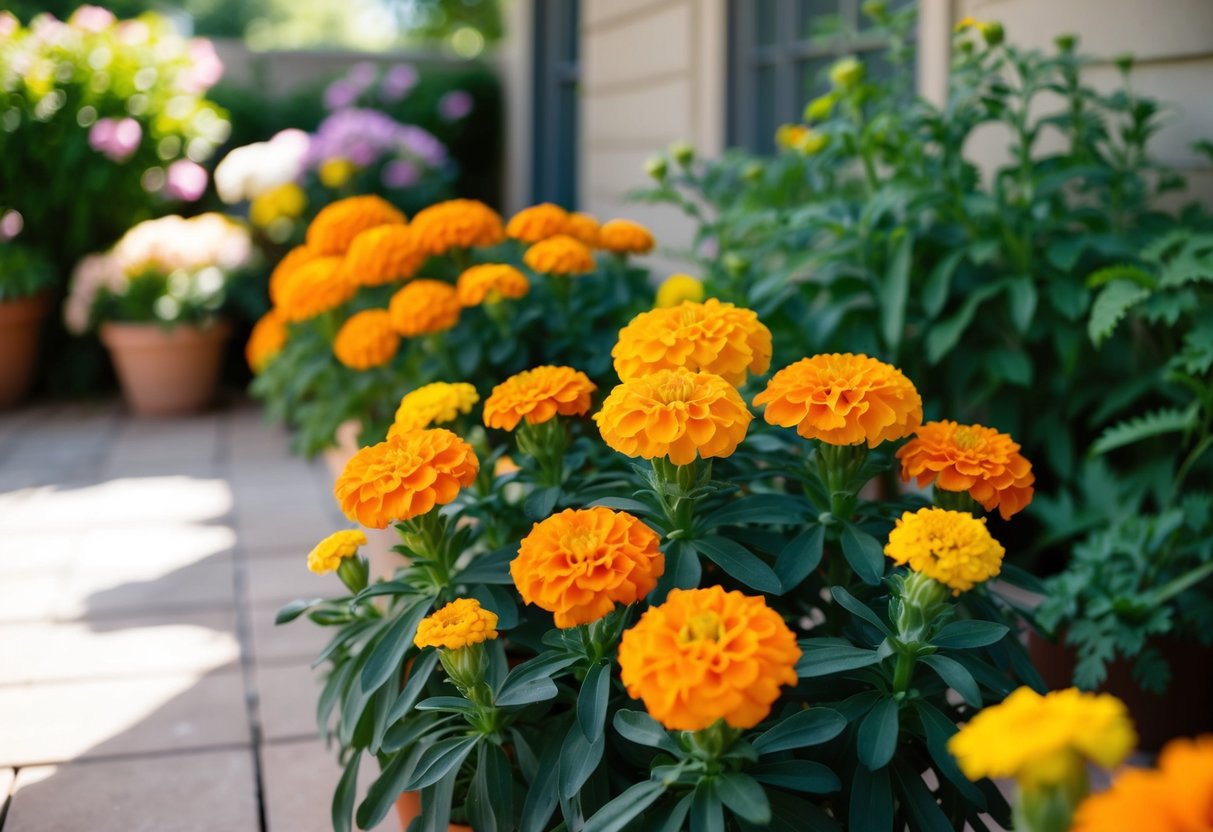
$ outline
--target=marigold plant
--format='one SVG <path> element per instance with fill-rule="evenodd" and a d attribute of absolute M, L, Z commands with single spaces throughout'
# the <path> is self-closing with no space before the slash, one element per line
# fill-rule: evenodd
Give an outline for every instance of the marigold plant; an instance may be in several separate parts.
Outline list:
<path fill-rule="evenodd" d="M 411 281 L 392 296 L 389 307 L 392 324 L 398 333 L 406 337 L 414 337 L 442 332 L 450 329 L 457 324 L 462 310 L 455 288 L 449 284 L 436 280 L 421 278 Z"/>
<path fill-rule="evenodd" d="M 744 384 L 749 373 L 761 375 L 769 369 L 772 348 L 771 333 L 751 310 L 710 299 L 702 303 L 688 301 L 671 308 L 659 308 L 637 315 L 620 331 L 618 341 L 612 353 L 615 369 L 621 380 L 625 381 L 663 369 L 681 368 L 717 374 L 736 387 Z"/>
<path fill-rule="evenodd" d="M 323 256 L 304 262 L 284 278 L 279 289 L 276 306 L 288 323 L 306 320 L 336 308 L 349 301 L 355 295 L 356 287 L 341 278 L 341 257 Z"/>
<path fill-rule="evenodd" d="M 309 226 L 307 233 L 307 244 L 310 249 L 322 255 L 344 255 L 357 236 L 370 228 L 387 224 L 401 224 L 405 222 L 405 215 L 384 199 L 374 195 L 363 195 L 350 197 L 331 203 L 320 210 Z"/>
<path fill-rule="evenodd" d="M 525 243 L 532 244 L 556 235 L 568 233 L 569 213 L 564 209 L 552 203 L 542 203 L 521 210 L 511 218 L 506 226 L 506 236 Z"/>
<path fill-rule="evenodd" d="M 764 417 L 768 423 L 785 427 L 795 427 L 800 435 L 834 445 L 853 445 L 864 443 L 871 447 L 907 436 L 922 423 L 922 401 L 913 384 L 896 368 L 867 356 L 848 354 L 816 355 L 802 359 L 775 373 L 764 391 L 754 399 L 755 406 L 766 405 Z"/>
<path fill-rule="evenodd" d="M 455 499 L 461 489 L 472 483 L 479 469 L 479 462 L 471 446 L 450 431 L 437 428 L 397 434 L 385 441 L 362 449 L 351 458 L 336 481 L 334 492 L 343 512 L 349 519 L 371 528 L 385 528 L 391 523 L 423 515 L 438 505 L 445 505 Z"/>
<path fill-rule="evenodd" d="M 585 274 L 594 270 L 595 264 L 591 251 L 585 244 L 570 236 L 561 234 L 543 240 L 531 246 L 524 256 L 524 263 L 535 272 L 557 276 L 572 276 Z"/>
<path fill-rule="evenodd" d="M 466 383 L 435 382 L 423 386 L 403 396 L 396 411 L 389 435 L 421 429 L 451 422 L 460 416 L 470 412 L 480 398 L 473 385 Z"/>
<path fill-rule="evenodd" d="M 365 230 L 355 237 L 345 255 L 342 272 L 345 279 L 357 286 L 376 286 L 396 281 L 402 281 L 413 277 L 428 258 L 428 253 L 422 246 L 417 233 L 411 226 L 399 224 L 387 224 Z"/>
<path fill-rule="evenodd" d="M 498 615 L 483 608 L 475 598 L 458 598 L 422 620 L 418 626 L 414 642 L 418 648 L 431 647 L 456 650 L 497 638 L 499 634 L 497 630 Z"/>
<path fill-rule="evenodd" d="M 504 299 L 518 299 L 526 296 L 530 289 L 530 283 L 526 276 L 515 267 L 505 264 L 483 264 L 469 267 L 461 273 L 456 284 L 456 289 L 460 303 L 466 308 L 484 303 L 492 304 Z"/>
<path fill-rule="evenodd" d="M 613 610 L 616 604 L 630 605 L 640 601 L 654 589 L 665 568 L 664 557 L 659 548 L 659 538 L 649 527 L 632 515 L 602 507 L 580 510 L 568 509 L 536 524 L 519 545 L 518 556 L 510 563 L 510 574 L 523 600 L 553 613 L 556 626 L 566 628 L 599 620 Z"/>
<path fill-rule="evenodd" d="M 897 457 L 901 462 L 902 481 L 914 479 L 920 488 L 932 484 L 938 489 L 954 492 L 966 492 L 989 512 L 998 509 L 1003 519 L 1008 519 L 1026 507 L 1032 499 L 1034 478 L 1031 463 L 1019 453 L 1020 446 L 1008 435 L 980 425 L 963 425 L 948 420 L 923 424 L 913 438 L 898 450 Z"/>
<path fill-rule="evenodd" d="M 338 530 L 318 543 L 307 556 L 307 566 L 310 571 L 319 575 L 328 574 L 337 570 L 342 561 L 357 554 L 360 547 L 367 544 L 366 534 L 360 530 Z"/>
<path fill-rule="evenodd" d="M 671 730 L 702 730 L 721 720 L 733 728 L 750 728 L 767 718 L 782 686 L 796 684 L 795 666 L 801 655 L 795 636 L 777 612 L 768 607 L 764 599 L 713 586 L 704 589 L 672 590 L 663 604 L 649 608 L 635 626 L 625 632 L 619 646 L 620 675 L 630 697 L 642 700 L 652 717 Z"/>
<path fill-rule="evenodd" d="M 641 224 L 625 219 L 612 219 L 602 224 L 597 235 L 597 247 L 618 254 L 647 254 L 655 247 L 655 241 L 651 232 Z"/>
<path fill-rule="evenodd" d="M 558 415 L 571 416 L 584 415 L 590 409 L 592 395 L 597 388 L 584 373 L 571 367 L 557 366 L 542 366 L 516 374 L 495 387 L 484 403 L 484 423 L 487 427 L 513 431 L 522 420 L 531 425 L 543 424 Z"/>
<path fill-rule="evenodd" d="M 386 364 L 395 356 L 400 344 L 400 337 L 394 328 L 391 316 L 387 310 L 373 309 L 359 312 L 348 318 L 337 333 L 333 343 L 333 352 L 337 359 L 345 366 L 355 370 L 366 370 Z"/>
<path fill-rule="evenodd" d="M 666 457 L 676 465 L 687 465 L 699 457 L 706 459 L 731 455 L 744 438 L 752 416 L 736 389 L 719 375 L 679 369 L 662 370 L 623 382 L 613 389 L 594 418 L 607 445 L 627 456 L 654 459 Z"/>
<path fill-rule="evenodd" d="M 417 213 L 412 220 L 411 227 L 417 232 L 420 242 L 431 255 L 441 255 L 453 250 L 496 245 L 505 239 L 505 232 L 500 216 L 486 205 L 476 200 L 464 199 L 455 199 L 433 205 Z"/>

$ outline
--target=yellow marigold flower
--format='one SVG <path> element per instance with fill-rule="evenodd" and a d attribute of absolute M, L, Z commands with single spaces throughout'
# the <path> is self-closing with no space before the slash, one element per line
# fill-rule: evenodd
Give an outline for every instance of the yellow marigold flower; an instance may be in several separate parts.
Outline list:
<path fill-rule="evenodd" d="M 307 560 L 308 569 L 315 574 L 322 575 L 336 571 L 344 559 L 355 556 L 360 546 L 367 545 L 366 534 L 359 529 L 338 531 L 328 536 L 314 547 L 309 554 Z"/>
<path fill-rule="evenodd" d="M 1008 519 L 1031 503 L 1034 479 L 1031 463 L 1019 453 L 1021 447 L 1008 435 L 980 425 L 963 425 L 946 420 L 922 425 L 913 438 L 898 450 L 897 458 L 901 460 L 901 475 L 903 482 L 914 478 L 921 488 L 933 483 L 935 488 L 954 492 L 966 492 L 989 512 L 997 507 L 1003 519 Z"/>
<path fill-rule="evenodd" d="M 620 379 L 625 381 L 663 369 L 683 368 L 714 373 L 735 386 L 743 385 L 749 372 L 760 376 L 769 369 L 773 339 L 768 328 L 759 321 L 755 312 L 713 299 L 701 303 L 686 301 L 675 307 L 654 309 L 637 315 L 621 330 L 612 354 L 615 369 Z"/>
<path fill-rule="evenodd" d="M 439 203 L 424 209 L 413 218 L 412 227 L 418 231 L 423 245 L 431 254 L 443 254 L 452 249 L 464 249 L 497 245 L 506 238 L 500 215 L 478 200 L 456 199 Z"/>
<path fill-rule="evenodd" d="M 302 215 L 307 206 L 307 198 L 302 189 L 296 183 L 285 183 L 263 193 L 252 200 L 249 206 L 249 218 L 252 224 L 260 228 L 266 228 L 281 218 L 294 219 Z"/>
<path fill-rule="evenodd" d="M 348 462 L 335 484 L 334 493 L 343 512 L 349 519 L 369 528 L 385 528 L 392 522 L 407 520 L 427 513 L 437 505 L 446 505 L 456 498 L 460 489 L 472 483 L 479 469 L 477 457 L 469 444 L 448 430 L 437 428 L 401 433 L 383 442 L 361 449 Z"/>
<path fill-rule="evenodd" d="M 566 210 L 554 204 L 545 202 L 524 209 L 513 216 L 506 227 L 506 236 L 525 243 L 532 244 L 556 235 L 567 233 L 567 228 L 569 215 Z"/>
<path fill-rule="evenodd" d="M 957 22 L 954 27 L 954 32 L 961 32 L 971 27 L 977 26 L 978 22 L 975 18 L 969 15 L 966 15 Z"/>
<path fill-rule="evenodd" d="M 690 464 L 698 456 L 705 458 L 730 456 L 745 437 L 752 415 L 735 388 L 720 376 L 678 368 L 662 370 L 623 382 L 613 389 L 594 418 L 606 444 L 627 456 L 651 459 L 667 457 L 676 465 Z"/>
<path fill-rule="evenodd" d="M 420 621 L 413 643 L 420 648 L 431 647 L 456 650 L 497 638 L 498 615 L 483 608 L 475 598 L 459 598 Z"/>
<path fill-rule="evenodd" d="M 306 320 L 335 308 L 349 301 L 355 295 L 356 287 L 342 279 L 339 272 L 342 260 L 335 256 L 324 256 L 307 261 L 289 273 L 279 286 L 277 306 L 286 320 L 292 322 Z"/>
<path fill-rule="evenodd" d="M 732 728 L 751 728 L 767 717 L 783 685 L 796 685 L 795 665 L 802 654 L 794 635 L 777 612 L 768 607 L 764 599 L 716 587 L 671 591 L 665 603 L 647 610 L 636 625 L 623 634 L 618 653 L 622 680 L 630 697 L 643 700 L 649 714 L 670 730 L 702 730 L 722 719 Z"/>
<path fill-rule="evenodd" d="M 1078 807 L 1071 832 L 1126 832 L 1132 830 L 1155 832 L 1206 832 L 1213 827 L 1213 736 L 1208 735 L 1192 739 L 1176 739 L 1167 744 L 1161 752 L 1156 770 L 1129 769 L 1117 777 L 1108 790 L 1089 797 Z"/>
<path fill-rule="evenodd" d="M 598 220 L 591 215 L 583 212 L 571 212 L 568 216 L 564 233 L 592 248 L 597 246 L 600 227 Z"/>
<path fill-rule="evenodd" d="M 829 78 L 834 87 L 845 90 L 853 88 L 863 80 L 865 73 L 864 64 L 852 57 L 847 57 L 836 62 L 830 69 L 828 73 Z"/>
<path fill-rule="evenodd" d="M 778 146 L 787 149 L 794 149 L 809 131 L 808 126 L 801 124 L 784 124 L 777 128 L 775 135 L 775 141 Z"/>
<path fill-rule="evenodd" d="M 1009 694 L 1003 703 L 984 709 L 948 741 L 948 749 L 956 758 L 962 771 L 969 779 L 994 778 L 1015 778 L 1023 789 L 1063 784 L 1076 774 L 1081 778 L 1087 760 L 1108 769 L 1119 765 L 1134 748 L 1136 737 L 1125 705 L 1112 695 L 1087 693 L 1072 688 L 1041 695 L 1025 686 Z M 1121 826 L 1117 829 L 1157 829 L 1151 825 L 1144 827 Z"/>
<path fill-rule="evenodd" d="M 898 565 L 908 564 L 913 571 L 921 573 L 951 588 L 955 596 L 999 574 L 1006 549 L 988 533 L 985 518 L 975 518 L 970 513 L 924 507 L 916 512 L 905 512 L 889 535 L 884 552 Z"/>
<path fill-rule="evenodd" d="M 268 289 L 271 302 L 276 305 L 280 302 L 280 294 L 283 286 L 295 270 L 305 263 L 320 257 L 320 255 L 305 245 L 300 245 L 289 250 L 274 268 L 269 279 Z"/>
<path fill-rule="evenodd" d="M 260 372 L 279 354 L 286 343 L 288 336 L 285 320 L 279 310 L 273 309 L 260 318 L 253 327 L 246 345 L 245 354 L 249 366 L 255 374 Z"/>
<path fill-rule="evenodd" d="M 307 245 L 319 254 L 332 255 L 344 254 L 358 235 L 368 229 L 382 225 L 405 223 L 405 215 L 389 202 L 375 195 L 361 195 L 338 200 L 324 207 L 311 222 L 307 232 Z"/>
<path fill-rule="evenodd" d="M 479 396 L 474 386 L 467 383 L 434 382 L 418 388 L 403 396 L 388 434 L 389 438 L 397 433 L 421 429 L 453 421 L 460 415 L 469 413 L 479 400 Z"/>
<path fill-rule="evenodd" d="M 524 255 L 524 263 L 537 273 L 561 276 L 579 275 L 592 272 L 595 267 L 593 255 L 586 245 L 568 235 L 556 235 L 531 246 Z"/>
<path fill-rule="evenodd" d="M 612 219 L 603 224 L 598 231 L 596 247 L 620 254 L 647 254 L 655 247 L 655 241 L 651 232 L 641 224 L 625 219 Z"/>
<path fill-rule="evenodd" d="M 865 355 L 847 354 L 824 354 L 802 359 L 777 372 L 770 380 L 766 389 L 754 399 L 755 406 L 767 404 L 764 418 L 768 423 L 785 427 L 796 426 L 800 436 L 818 439 L 831 445 L 852 445 L 866 442 L 870 447 L 911 434 L 922 422 L 922 401 L 913 384 L 896 368 Z"/>
<path fill-rule="evenodd" d="M 445 282 L 429 279 L 417 279 L 406 285 L 394 294 L 389 305 L 389 311 L 393 325 L 399 333 L 407 337 L 431 334 L 449 330 L 457 324 L 462 310 L 455 288 Z"/>
<path fill-rule="evenodd" d="M 541 366 L 514 375 L 497 385 L 485 402 L 483 410 L 484 423 L 487 427 L 513 431 L 522 420 L 532 425 L 544 423 L 558 415 L 581 416 L 590 410 L 592 394 L 597 388 L 584 373 L 568 366 Z"/>
<path fill-rule="evenodd" d="M 702 281 L 690 275 L 680 273 L 676 273 L 667 278 L 658 289 L 656 295 L 656 306 L 662 308 L 677 306 L 684 301 L 700 302 L 704 301 L 705 291 Z"/>
<path fill-rule="evenodd" d="M 350 160 L 344 158 L 336 157 L 327 160 L 320 165 L 317 172 L 321 182 L 326 188 L 335 189 L 343 187 L 354 175 L 357 171 L 357 166 Z"/>
<path fill-rule="evenodd" d="M 345 366 L 355 370 L 363 371 L 386 364 L 394 357 L 399 347 L 400 337 L 393 327 L 389 311 L 381 309 L 371 309 L 356 313 L 346 320 L 335 337 L 333 344 L 334 355 Z"/>
<path fill-rule="evenodd" d="M 580 510 L 568 509 L 534 525 L 531 531 L 521 542 L 518 555 L 510 564 L 510 573 L 523 600 L 553 613 L 556 627 L 566 628 L 595 621 L 609 614 L 617 603 L 628 605 L 637 602 L 653 590 L 666 567 L 658 535 L 633 515 L 601 507 Z"/>
<path fill-rule="evenodd" d="M 495 303 L 503 299 L 517 299 L 527 295 L 530 288 L 529 280 L 521 271 L 507 264 L 484 264 L 473 266 L 465 270 L 458 278 L 456 288 L 461 305 L 467 308 L 484 303 Z"/>
<path fill-rule="evenodd" d="M 412 278 L 428 258 L 428 254 L 422 246 L 416 232 L 409 226 L 401 224 L 387 224 L 365 230 L 354 238 L 345 256 L 342 272 L 345 279 L 357 286 L 375 286 Z"/>

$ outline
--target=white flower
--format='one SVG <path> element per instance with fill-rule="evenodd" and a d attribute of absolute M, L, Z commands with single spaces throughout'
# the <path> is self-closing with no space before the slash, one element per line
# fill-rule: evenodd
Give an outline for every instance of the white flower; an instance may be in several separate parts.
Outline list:
<path fill-rule="evenodd" d="M 291 128 L 280 132 L 266 142 L 258 142 L 233 149 L 217 166 L 214 176 L 217 191 L 224 202 L 230 204 L 253 199 L 271 189 L 296 180 L 302 171 L 310 140 L 307 133 Z"/>

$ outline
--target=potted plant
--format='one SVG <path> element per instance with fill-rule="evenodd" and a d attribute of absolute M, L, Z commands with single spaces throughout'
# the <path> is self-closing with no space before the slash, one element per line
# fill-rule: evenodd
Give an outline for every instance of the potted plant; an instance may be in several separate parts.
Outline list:
<path fill-rule="evenodd" d="M 110 352 L 128 405 L 140 415 L 168 415 L 194 412 L 206 406 L 214 396 L 228 325 L 220 316 L 227 282 L 250 262 L 252 247 L 245 227 L 221 215 L 210 213 L 187 219 L 174 215 L 142 223 L 129 230 L 109 252 L 84 258 L 73 273 L 70 293 L 65 305 L 65 320 L 70 330 L 79 334 L 95 328 Z"/>
<path fill-rule="evenodd" d="M 39 351 L 41 326 L 50 304 L 50 292 L 57 281 L 54 267 L 35 250 L 23 245 L 15 239 L 20 232 L 21 218 L 17 211 L 0 211 L 0 408 L 10 407 L 24 398 L 33 380 Z"/>

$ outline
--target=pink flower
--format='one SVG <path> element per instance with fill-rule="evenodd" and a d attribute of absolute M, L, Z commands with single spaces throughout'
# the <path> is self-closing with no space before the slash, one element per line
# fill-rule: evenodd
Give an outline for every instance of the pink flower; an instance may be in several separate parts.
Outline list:
<path fill-rule="evenodd" d="M 102 7 L 91 5 L 82 5 L 71 15 L 68 21 L 69 25 L 78 30 L 91 33 L 100 33 L 113 25 L 116 19 L 113 13 Z"/>
<path fill-rule="evenodd" d="M 182 75 L 179 84 L 181 90 L 189 94 L 201 94 L 218 82 L 222 75 L 224 67 L 211 40 L 201 38 L 190 40 L 189 55 L 192 64 Z"/>
<path fill-rule="evenodd" d="M 94 150 L 102 153 L 115 162 L 124 162 L 138 149 L 142 139 L 142 127 L 135 119 L 128 117 L 122 119 L 102 118 L 95 122 L 89 130 L 88 140 L 90 145 Z"/>
<path fill-rule="evenodd" d="M 381 175 L 382 180 L 385 186 L 391 189 L 399 189 L 413 186 L 421 177 L 421 171 L 415 163 L 405 160 L 393 160 L 385 165 Z"/>
<path fill-rule="evenodd" d="M 473 105 L 472 95 L 463 90 L 453 90 L 443 95 L 439 101 L 438 108 L 443 119 L 447 121 L 455 121 L 463 118 L 471 112 Z"/>
<path fill-rule="evenodd" d="M 19 20 L 10 12 L 0 12 L 0 39 L 7 39 L 15 33 L 20 25 Z"/>
<path fill-rule="evenodd" d="M 404 98 L 418 82 L 418 72 L 412 64 L 401 63 L 392 66 L 385 75 L 380 88 L 380 95 L 386 102 L 398 101 Z"/>
<path fill-rule="evenodd" d="M 168 166 L 166 174 L 165 195 L 170 199 L 175 199 L 191 202 L 198 200 L 206 190 L 208 179 L 207 171 L 200 165 L 188 159 L 179 159 Z"/>

